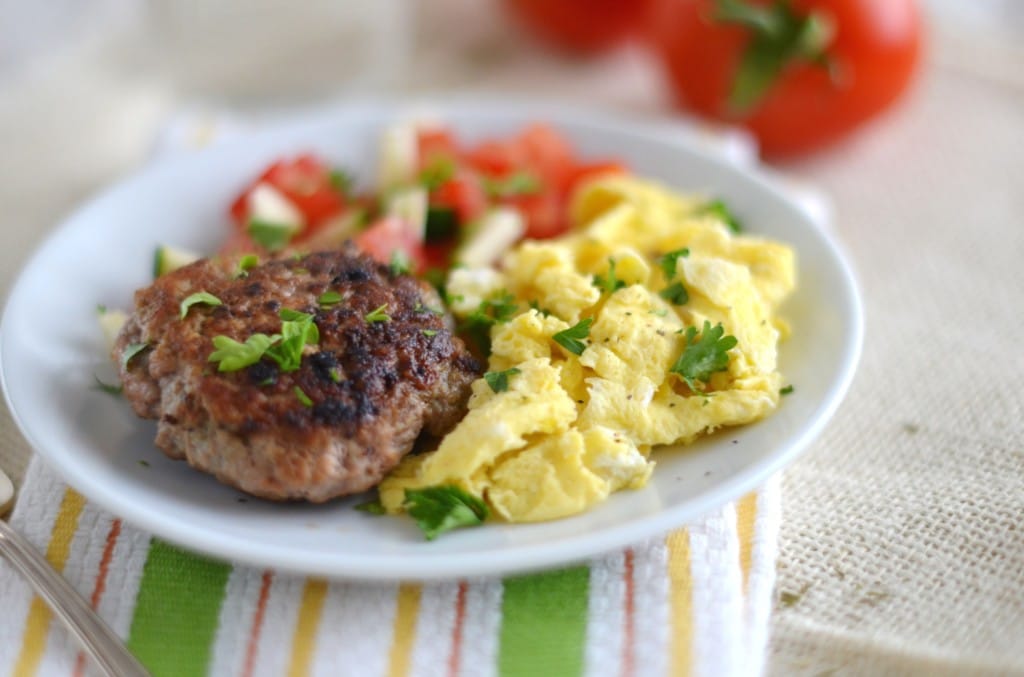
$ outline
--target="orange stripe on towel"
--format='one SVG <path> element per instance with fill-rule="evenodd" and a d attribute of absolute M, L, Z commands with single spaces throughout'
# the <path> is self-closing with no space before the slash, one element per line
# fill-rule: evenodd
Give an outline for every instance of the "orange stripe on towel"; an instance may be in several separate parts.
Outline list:
<path fill-rule="evenodd" d="M 104 594 L 111 561 L 121 530 L 122 523 L 120 519 L 113 519 L 109 529 L 90 601 L 91 607 L 97 610 Z M 79 650 L 73 672 L 74 677 L 83 677 L 85 665 L 85 654 Z"/>

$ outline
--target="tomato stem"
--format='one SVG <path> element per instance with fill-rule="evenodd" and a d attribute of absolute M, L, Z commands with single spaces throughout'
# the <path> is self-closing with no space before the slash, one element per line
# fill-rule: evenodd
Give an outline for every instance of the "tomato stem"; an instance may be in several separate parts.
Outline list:
<path fill-rule="evenodd" d="M 770 5 L 752 5 L 744 0 L 716 0 L 713 21 L 736 24 L 747 29 L 751 38 L 743 54 L 732 85 L 727 104 L 729 113 L 739 117 L 753 110 L 787 67 L 800 62 L 821 66 L 833 73 L 833 64 L 827 52 L 835 33 L 833 24 L 825 13 L 813 12 L 802 15 L 795 11 L 788 0 L 778 0 Z"/>

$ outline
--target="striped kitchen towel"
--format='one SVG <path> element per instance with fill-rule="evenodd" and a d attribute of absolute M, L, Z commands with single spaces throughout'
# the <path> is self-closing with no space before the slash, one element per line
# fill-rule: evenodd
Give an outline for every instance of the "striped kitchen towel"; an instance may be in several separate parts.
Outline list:
<path fill-rule="evenodd" d="M 154 676 L 300 675 L 553 676 L 757 675 L 762 671 L 773 592 L 780 512 L 778 479 L 692 524 L 660 537 L 570 568 L 504 578 L 385 584 L 320 580 L 212 560 L 180 550 L 99 509 L 61 481 L 39 458 L 33 459 L 11 521 L 92 604 Z M 87 675 L 87 660 L 42 602 L 6 563 L 0 563 L 0 675 Z"/>

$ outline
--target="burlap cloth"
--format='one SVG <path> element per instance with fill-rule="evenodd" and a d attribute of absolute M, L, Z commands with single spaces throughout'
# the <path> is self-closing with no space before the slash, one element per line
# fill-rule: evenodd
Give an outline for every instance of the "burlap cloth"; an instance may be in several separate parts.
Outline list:
<path fill-rule="evenodd" d="M 829 192 L 837 209 L 837 229 L 853 257 L 865 298 L 868 331 L 862 365 L 850 396 L 820 440 L 784 475 L 782 540 L 770 670 L 773 674 L 1024 674 L 1024 364 L 1024 57 L 1017 34 L 971 33 L 954 21 L 950 32 L 937 25 L 923 74 L 905 103 L 853 142 L 782 169 Z M 0 70 L 0 210 L 0 290 L 6 294 L 21 262 L 58 219 L 87 194 L 141 162 L 168 112 L 217 90 L 236 103 L 256 77 L 239 62 L 213 75 L 170 70 L 148 51 L 145 29 L 126 20 L 76 45 L 74 50 Z M 499 34 L 493 10 L 449 0 L 422 5 L 414 28 L 419 40 L 402 86 L 409 92 L 486 88 L 546 94 L 645 113 L 666 109 L 666 98 L 650 65 L 630 51 L 591 64 L 551 62 Z M 18 483 L 30 452 L 4 409 L 0 413 L 0 464 Z M 457 39 L 434 40 L 446 24 L 444 13 L 455 6 L 474 15 Z M 302 64 L 301 43 L 284 52 L 291 63 Z"/>

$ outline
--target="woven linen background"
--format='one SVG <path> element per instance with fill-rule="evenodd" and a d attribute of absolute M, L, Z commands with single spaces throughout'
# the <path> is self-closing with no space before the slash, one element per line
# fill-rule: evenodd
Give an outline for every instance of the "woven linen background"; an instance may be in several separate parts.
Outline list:
<path fill-rule="evenodd" d="M 990 38 L 957 25 L 958 39 L 934 33 L 922 78 L 902 105 L 862 136 L 830 152 L 781 167 L 832 195 L 837 215 L 836 230 L 854 259 L 864 295 L 868 328 L 863 362 L 851 393 L 822 438 L 785 474 L 779 580 L 769 671 L 774 674 L 1024 674 L 1024 362 L 1024 60 L 1018 38 L 999 51 Z M 44 59 L 33 72 L 14 78 L 0 74 L 0 125 L 6 148 L 0 156 L 0 292 L 6 294 L 18 267 L 38 241 L 76 202 L 146 159 L 165 117 L 196 94 L 184 76 L 170 85 L 144 56 L 145 34 L 119 25 L 110 34 L 82 44 L 74 54 Z M 559 96 L 642 113 L 666 108 L 666 94 L 647 63 L 630 51 L 592 64 L 560 63 L 516 52 L 507 42 L 459 34 L 433 52 L 427 47 L 410 62 L 409 89 L 491 89 Z M 26 464 L 28 448 L 0 405 L 0 465 L 17 479 Z M 464 0 L 421 3 L 421 46 L 445 28 L 430 12 Z M 298 41 L 288 49 L 291 63 L 343 56 L 345 45 L 305 52 Z M 484 35 L 496 21 L 479 16 L 475 24 Z M 246 63 L 231 63 L 230 74 L 247 73 Z M 229 82 L 211 82 L 206 74 L 202 93 Z"/>

